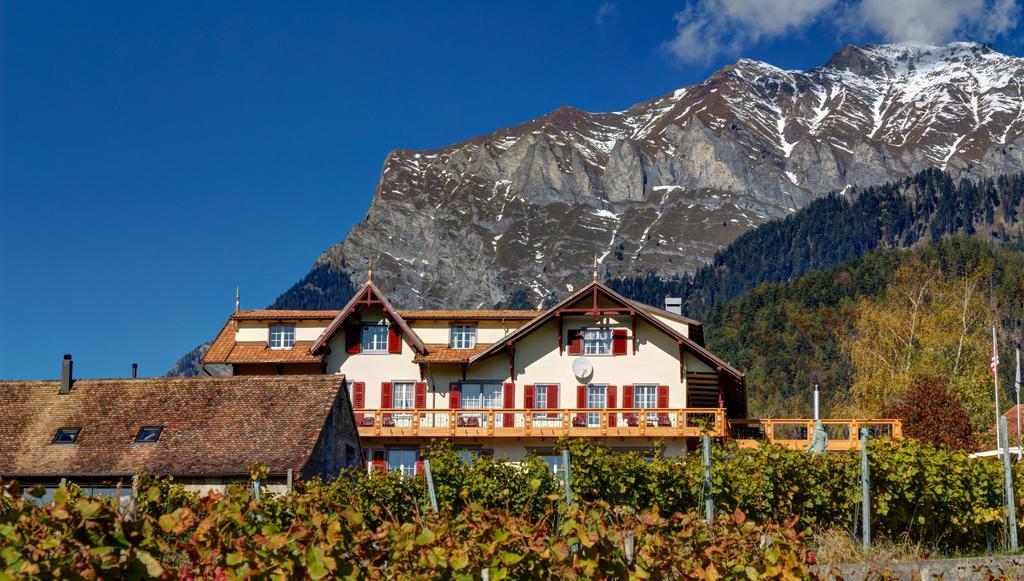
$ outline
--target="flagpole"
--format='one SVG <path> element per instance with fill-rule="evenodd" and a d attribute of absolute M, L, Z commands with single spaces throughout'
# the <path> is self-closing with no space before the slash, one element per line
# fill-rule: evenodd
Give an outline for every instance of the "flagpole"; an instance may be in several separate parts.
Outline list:
<path fill-rule="evenodd" d="M 1020 404 L 1021 379 L 1020 356 L 1020 351 L 1019 347 L 1016 351 L 1016 369 L 1015 382 L 1016 404 L 1017 440 L 1017 454 L 1018 462 L 1021 458 L 1021 423 Z"/>
<path fill-rule="evenodd" d="M 996 327 L 992 324 L 992 350 L 991 369 L 994 381 L 994 388 L 995 410 L 997 450 L 999 450 L 1001 445 L 1000 434 L 1000 423 L 999 421 L 1000 415 L 998 369 L 999 362 L 998 355 L 996 333 Z"/>

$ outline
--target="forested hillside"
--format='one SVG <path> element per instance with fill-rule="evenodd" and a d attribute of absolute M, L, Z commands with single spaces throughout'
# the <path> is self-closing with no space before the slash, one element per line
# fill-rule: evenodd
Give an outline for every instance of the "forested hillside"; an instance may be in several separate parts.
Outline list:
<path fill-rule="evenodd" d="M 755 416 L 795 416 L 810 413 L 812 385 L 820 383 L 832 414 L 877 416 L 896 402 L 915 377 L 928 374 L 942 375 L 971 415 L 977 431 L 991 423 L 992 384 L 987 365 L 991 347 L 989 324 L 998 324 L 1003 362 L 1012 362 L 1012 350 L 1021 344 L 1021 327 L 1024 316 L 1024 252 L 1018 247 L 994 244 L 965 237 L 954 237 L 908 250 L 881 250 L 834 268 L 805 275 L 787 283 L 765 283 L 741 297 L 713 306 L 704 317 L 706 339 L 710 349 L 746 371 L 750 413 Z M 1008 407 L 1012 386 L 1012 366 L 1001 367 L 1002 385 L 1008 389 L 1002 407 Z"/>
<path fill-rule="evenodd" d="M 646 303 L 660 305 L 666 295 L 683 297 L 683 311 L 699 319 L 716 303 L 738 296 L 764 282 L 786 281 L 814 271 L 839 265 L 879 248 L 909 247 L 921 241 L 936 241 L 945 236 L 960 233 L 1003 242 L 1018 243 L 1022 240 L 1021 214 L 1024 197 L 1024 173 L 977 181 L 954 181 L 950 175 L 938 170 L 926 170 L 901 181 L 830 196 L 816 201 L 785 219 L 767 223 L 739 237 L 691 277 L 685 276 L 665 280 L 654 275 L 611 280 L 611 286 L 626 295 Z"/>

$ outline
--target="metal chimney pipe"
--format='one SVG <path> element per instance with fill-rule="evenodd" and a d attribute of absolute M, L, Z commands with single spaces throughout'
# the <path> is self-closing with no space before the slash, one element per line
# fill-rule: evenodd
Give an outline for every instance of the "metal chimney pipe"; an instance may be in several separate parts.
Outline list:
<path fill-rule="evenodd" d="M 138 363 L 132 363 L 131 367 L 132 369 L 132 376 L 131 374 L 132 379 L 136 379 L 137 377 L 138 367 Z"/>
<path fill-rule="evenodd" d="M 73 381 L 73 362 L 71 354 L 64 354 L 61 369 L 61 385 L 59 394 L 66 395 L 70 393 L 71 388 Z"/>

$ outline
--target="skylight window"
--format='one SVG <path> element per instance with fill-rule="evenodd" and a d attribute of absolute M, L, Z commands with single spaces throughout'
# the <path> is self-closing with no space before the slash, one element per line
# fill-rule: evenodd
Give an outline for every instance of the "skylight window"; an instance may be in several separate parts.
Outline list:
<path fill-rule="evenodd" d="M 145 426 L 140 429 L 135 441 L 138 443 L 155 443 L 158 441 L 162 431 L 162 426 Z"/>
<path fill-rule="evenodd" d="M 73 444 L 77 442 L 77 438 L 81 429 L 77 427 L 62 427 L 57 432 L 52 442 L 54 444 Z"/>

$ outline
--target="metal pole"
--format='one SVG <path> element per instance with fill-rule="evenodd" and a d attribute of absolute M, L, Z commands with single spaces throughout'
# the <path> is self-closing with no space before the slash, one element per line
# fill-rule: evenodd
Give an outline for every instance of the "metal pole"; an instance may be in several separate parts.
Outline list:
<path fill-rule="evenodd" d="M 1020 357 L 1020 351 L 1018 347 L 1016 350 L 1016 367 L 1015 382 L 1016 404 L 1015 408 L 1017 435 L 1017 459 L 1018 461 L 1022 458 L 1021 441 L 1021 421 L 1020 404 L 1021 380 Z"/>
<path fill-rule="evenodd" d="M 998 367 L 998 356 L 996 332 L 996 328 L 994 324 L 992 327 L 992 352 L 991 369 L 994 380 L 994 390 L 995 408 L 997 449 L 1001 444 L 1002 440 L 1000 436 L 1000 420 L 1001 415 L 1000 411 L 999 394 Z"/>
<path fill-rule="evenodd" d="M 570 456 L 568 450 L 562 450 L 562 460 L 564 471 L 564 480 L 566 500 L 567 505 L 573 502 L 570 480 Z"/>
<path fill-rule="evenodd" d="M 861 438 L 861 475 L 862 497 L 862 541 L 864 550 L 868 551 L 870 547 L 871 532 L 870 511 L 870 477 L 867 450 L 869 436 L 869 432 L 868 428 L 861 428 L 860 436 Z"/>
<path fill-rule="evenodd" d="M 712 493 L 711 453 L 711 440 L 709 435 L 705 434 L 703 438 L 704 483 L 705 505 L 705 516 L 706 522 L 710 524 L 714 518 L 714 503 Z"/>
<path fill-rule="evenodd" d="M 433 511 L 436 513 L 438 512 L 438 506 L 434 486 L 430 464 L 430 460 L 424 460 L 423 464 L 425 476 L 426 476 L 429 497 Z"/>
<path fill-rule="evenodd" d="M 999 418 L 1002 430 L 1003 463 L 1006 507 L 1007 511 L 1006 516 L 1010 549 L 1015 552 L 1018 550 L 1018 540 L 1013 485 L 1013 480 L 1008 442 L 1007 418 L 1003 416 Z"/>

